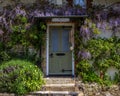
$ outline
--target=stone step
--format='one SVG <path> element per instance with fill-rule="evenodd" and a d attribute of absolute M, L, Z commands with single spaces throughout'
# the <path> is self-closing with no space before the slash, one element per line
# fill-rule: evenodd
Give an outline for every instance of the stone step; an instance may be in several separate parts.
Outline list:
<path fill-rule="evenodd" d="M 45 96 L 79 96 L 77 95 L 78 93 L 76 90 L 75 83 L 75 79 L 74 78 L 66 77 L 68 78 L 62 77 L 46 77 L 48 78 L 44 78 L 44 79 L 46 83 L 43 87 L 41 91 L 35 92 L 39 94 L 39 93 L 42 94 L 50 94 L 48 95 L 42 95 Z"/>
<path fill-rule="evenodd" d="M 70 86 L 74 87 L 76 85 L 73 83 L 71 84 L 47 84 L 43 86 L 48 87 L 63 87 L 65 86 L 72 87 Z"/>
<path fill-rule="evenodd" d="M 42 91 L 75 91 L 75 84 L 71 83 L 73 84 L 48 84 L 43 86 Z"/>
<path fill-rule="evenodd" d="M 59 78 L 52 77 L 54 78 L 51 77 L 49 78 L 44 78 L 44 79 L 46 82 L 46 84 L 68 84 L 75 83 L 75 82 L 74 78 L 65 78 L 57 77 Z"/>
<path fill-rule="evenodd" d="M 78 92 L 70 91 L 38 91 L 36 92 L 32 92 L 31 95 L 38 96 L 80 96 L 78 95 L 79 93 Z"/>

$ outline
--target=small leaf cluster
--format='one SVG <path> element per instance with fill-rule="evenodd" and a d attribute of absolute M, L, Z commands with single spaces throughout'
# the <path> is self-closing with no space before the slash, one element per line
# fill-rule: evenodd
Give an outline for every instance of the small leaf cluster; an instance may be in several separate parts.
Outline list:
<path fill-rule="evenodd" d="M 4 61 L 8 61 L 11 57 L 8 53 L 4 48 L 4 46 L 3 42 L 0 42 L 0 63 Z"/>
<path fill-rule="evenodd" d="M 26 31 L 27 18 L 24 16 L 17 16 L 15 21 L 17 22 L 15 24 L 11 26 L 12 32 L 10 35 L 12 46 L 14 43 L 14 45 L 18 43 L 18 44 L 22 44 L 23 45 L 28 46 L 29 42 L 25 39 L 28 39 L 26 38 L 26 34 L 27 30 Z"/>

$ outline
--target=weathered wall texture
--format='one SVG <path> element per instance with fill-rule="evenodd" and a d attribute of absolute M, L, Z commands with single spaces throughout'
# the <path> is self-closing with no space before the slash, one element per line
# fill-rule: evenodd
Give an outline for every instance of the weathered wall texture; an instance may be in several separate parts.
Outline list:
<path fill-rule="evenodd" d="M 37 0 L 20 0 L 22 3 L 29 4 L 33 3 Z"/>
<path fill-rule="evenodd" d="M 104 4 L 108 6 L 109 5 L 116 2 L 120 2 L 120 0 L 93 0 L 93 4 L 99 5 L 100 4 L 104 5 Z M 0 7 L 5 7 L 3 6 L 14 4 L 14 1 L 13 3 L 14 0 L 0 0 Z M 35 2 L 37 0 L 19 0 L 18 4 L 20 2 L 27 4 L 31 4 Z M 50 1 L 54 2 L 52 1 L 56 2 L 61 3 L 60 1 L 62 0 L 55 0 L 57 1 L 53 0 L 48 0 Z M 65 2 L 64 1 L 64 3 L 65 3 Z"/>
<path fill-rule="evenodd" d="M 85 95 L 79 95 L 82 96 L 120 96 L 120 86 L 118 85 L 113 85 L 109 87 L 107 85 L 106 87 L 95 83 L 91 83 L 91 84 L 86 83 L 86 84 L 81 82 L 80 80 L 78 83 L 77 81 L 77 85 L 80 86 L 81 89 L 80 89 L 83 93 Z"/>
<path fill-rule="evenodd" d="M 120 2 L 120 0 L 93 0 L 93 4 L 96 5 L 100 5 L 98 4 L 109 6 L 111 4 L 115 3 L 116 2 Z"/>
<path fill-rule="evenodd" d="M 14 0 L 0 0 L 0 8 L 4 7 L 8 5 L 14 5 L 15 4 Z M 27 4 L 31 4 L 35 2 L 37 0 L 18 0 L 20 1 L 17 3 L 23 2 L 21 3 Z"/>
<path fill-rule="evenodd" d="M 0 8 L 5 6 L 14 4 L 14 2 L 10 0 L 0 0 Z"/>

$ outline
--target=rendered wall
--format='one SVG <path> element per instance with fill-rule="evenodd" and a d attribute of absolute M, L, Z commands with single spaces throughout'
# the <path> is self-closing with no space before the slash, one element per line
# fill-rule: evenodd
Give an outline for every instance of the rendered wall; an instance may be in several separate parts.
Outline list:
<path fill-rule="evenodd" d="M 99 5 L 100 4 L 105 5 L 103 4 L 108 5 L 109 5 L 116 2 L 120 2 L 120 0 L 93 0 L 93 4 Z M 14 4 L 14 0 L 0 0 L 0 7 L 5 7 L 3 6 Z M 37 0 L 19 0 L 18 4 L 20 2 L 22 2 L 26 4 L 31 4 L 35 2 Z M 49 1 L 54 2 L 58 2 L 60 4 L 62 0 L 55 0 L 57 1 L 53 0 L 49 0 Z M 66 1 L 64 0 L 64 4 Z"/>
<path fill-rule="evenodd" d="M 93 0 L 93 4 L 96 5 L 100 5 L 98 4 L 104 5 L 105 4 L 107 6 L 116 2 L 120 2 L 120 0 Z"/>

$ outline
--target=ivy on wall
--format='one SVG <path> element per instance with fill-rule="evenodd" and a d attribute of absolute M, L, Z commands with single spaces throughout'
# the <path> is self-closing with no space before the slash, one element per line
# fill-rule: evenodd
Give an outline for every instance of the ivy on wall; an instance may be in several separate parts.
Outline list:
<path fill-rule="evenodd" d="M 35 62 L 39 59 L 40 61 L 41 57 L 37 56 L 38 53 L 40 49 L 40 46 L 44 46 L 45 35 L 46 27 L 45 23 L 44 22 L 40 22 L 39 20 L 32 22 L 32 24 L 30 23 L 28 18 L 26 18 L 28 17 L 23 15 L 17 14 L 15 18 L 14 17 L 14 22 L 11 26 L 10 24 L 10 29 L 8 29 L 12 32 L 8 32 L 7 41 L 6 38 L 3 42 L 3 40 L 0 40 L 0 50 L 1 48 L 0 57 L 1 55 L 0 61 L 6 61 L 10 59 L 10 58 L 11 57 L 9 56 L 17 58 L 15 57 L 20 56 L 20 58 L 31 59 L 35 59 L 31 61 L 35 61 Z M 35 52 L 34 51 L 31 55 L 29 51 L 30 46 Z M 3 38 L 5 35 L 6 37 L 7 31 L 2 35 L 4 36 L 0 36 Z M 23 51 L 20 54 L 19 50 Z M 18 47 L 16 46 L 20 46 L 20 50 Z"/>
<path fill-rule="evenodd" d="M 80 21 L 81 26 L 80 27 L 75 33 L 75 52 L 76 70 L 76 74 L 80 77 L 81 77 L 84 82 L 97 82 L 101 84 L 105 84 L 108 85 L 112 83 L 119 83 L 120 79 L 120 43 L 120 39 L 117 35 L 116 33 L 118 32 L 119 34 L 119 27 L 120 29 L 119 23 L 120 25 L 120 21 L 119 17 L 120 17 L 119 11 L 120 11 L 118 7 L 118 9 L 110 8 L 104 10 L 104 7 L 102 6 L 96 6 L 90 11 L 89 12 L 89 17 L 81 24 L 81 22 Z M 114 80 L 111 79 L 111 77 L 109 77 L 107 73 L 107 69 L 111 67 L 113 67 L 118 69 L 119 73 L 115 73 Z M 111 38 L 103 38 L 98 35 L 102 33 L 100 32 L 106 32 L 106 30 L 110 30 L 112 33 L 112 34 Z"/>
<path fill-rule="evenodd" d="M 41 48 L 40 46 L 44 46 L 44 45 L 46 26 L 44 22 L 40 22 L 39 20 L 35 21 L 34 22 L 31 26 L 28 21 L 28 20 L 29 19 L 24 16 L 18 15 L 16 18 L 16 22 L 15 24 L 11 26 L 12 32 L 10 35 L 10 41 L 8 43 L 9 47 L 12 48 L 13 48 L 20 45 L 22 49 L 22 55 L 21 53 L 19 54 L 19 51 L 18 53 L 14 51 L 13 52 L 12 54 L 15 53 L 14 55 L 18 54 L 18 57 L 19 55 L 21 59 L 22 58 L 29 59 L 33 61 L 38 62 L 38 61 L 41 62 L 41 57 L 39 56 Z M 32 52 L 28 50 L 30 49 L 31 47 L 33 51 Z M 15 50 L 18 51 L 20 50 L 18 49 Z"/>
<path fill-rule="evenodd" d="M 95 27 L 94 23 L 90 24 L 92 25 L 91 30 L 88 24 L 85 24 L 80 27 L 83 29 L 81 29 L 75 33 L 75 55 L 77 72 L 76 72 L 78 76 L 79 76 L 84 80 L 82 81 L 89 82 L 97 82 L 101 84 L 105 84 L 109 85 L 111 82 L 116 83 L 118 83 L 120 79 L 120 77 L 119 73 L 116 73 L 113 82 L 107 74 L 107 72 L 106 72 L 109 67 L 114 67 L 118 69 L 120 71 L 120 38 L 115 36 L 114 36 L 110 38 L 106 38 L 98 37 L 99 33 L 100 35 L 100 30 L 96 27 Z M 87 22 L 89 21 L 87 18 Z"/>

